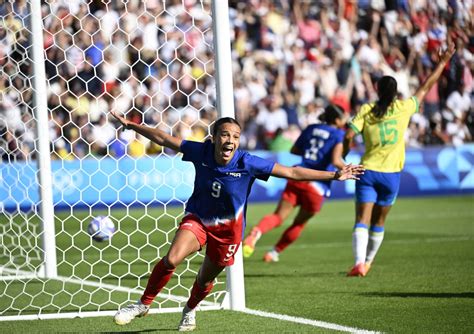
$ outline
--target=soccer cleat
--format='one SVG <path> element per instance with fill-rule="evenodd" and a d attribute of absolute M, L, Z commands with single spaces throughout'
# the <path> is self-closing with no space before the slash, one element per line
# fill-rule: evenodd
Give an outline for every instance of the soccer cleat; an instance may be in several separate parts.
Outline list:
<path fill-rule="evenodd" d="M 196 327 L 196 313 L 195 309 L 189 309 L 187 305 L 183 308 L 182 314 L 182 318 L 180 323 L 177 329 L 181 332 L 186 331 L 193 331 Z"/>
<path fill-rule="evenodd" d="M 278 262 L 279 260 L 279 253 L 275 250 L 271 250 L 265 254 L 263 258 L 264 262 L 270 263 L 273 262 Z"/>
<path fill-rule="evenodd" d="M 365 268 L 365 275 L 367 275 L 370 270 L 371 266 L 371 263 L 367 262 L 364 264 Z"/>
<path fill-rule="evenodd" d="M 347 276 L 352 277 L 362 277 L 366 276 L 367 272 L 366 266 L 365 263 L 359 263 L 353 267 L 348 273 Z"/>
<path fill-rule="evenodd" d="M 141 317 L 146 316 L 148 312 L 150 307 L 146 305 L 142 304 L 139 300 L 139 302 L 132 304 L 120 309 L 115 315 L 114 318 L 114 322 L 118 325 L 125 325 L 129 323 L 136 317 Z"/>
<path fill-rule="evenodd" d="M 250 233 L 245 239 L 243 243 L 243 256 L 244 258 L 248 258 L 253 255 L 253 254 L 255 250 L 255 246 L 257 242 L 260 238 L 262 234 L 260 230 L 258 228 L 254 227 Z"/>

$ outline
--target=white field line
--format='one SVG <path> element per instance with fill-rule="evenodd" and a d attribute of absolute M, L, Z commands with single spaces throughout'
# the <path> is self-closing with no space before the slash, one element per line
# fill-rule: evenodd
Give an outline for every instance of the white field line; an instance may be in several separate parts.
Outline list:
<path fill-rule="evenodd" d="M 281 314 L 279 314 L 258 310 L 246 309 L 241 312 L 258 316 L 270 318 L 302 324 L 308 325 L 316 327 L 340 331 L 345 332 L 361 334 L 370 333 L 380 333 L 380 332 L 344 326 L 336 324 L 315 320 Z M 388 243 L 403 244 L 418 243 L 422 242 L 429 243 L 440 242 L 463 241 L 474 240 L 470 237 L 442 237 L 438 238 L 431 238 L 407 240 L 399 240 L 385 241 Z M 331 243 L 301 244 L 292 245 L 292 248 L 307 248 L 311 247 L 322 248 L 338 247 L 347 245 L 347 242 L 335 242 Z"/>
<path fill-rule="evenodd" d="M 367 330 L 330 323 L 321 321 L 262 311 L 249 309 L 246 309 L 240 312 L 248 314 L 307 325 L 334 330 L 360 334 L 379 333 L 381 332 Z M 116 311 L 103 311 L 99 312 L 88 312 L 60 314 L 40 315 L 1 317 L 3 321 L 14 320 L 30 320 L 54 318 L 66 318 L 114 315 Z M 123 287 L 97 282 L 93 282 L 76 279 L 72 279 L 65 277 L 58 277 L 58 280 L 65 282 L 114 290 L 137 294 L 142 294 L 141 290 Z M 430 238 L 406 240 L 387 240 L 386 243 L 403 244 L 407 244 L 424 242 L 427 243 L 441 242 L 466 241 L 474 239 L 470 237 L 440 237 L 438 238 Z M 292 248 L 297 248 L 318 247 L 316 248 L 337 247 L 348 244 L 347 242 L 335 242 L 331 243 L 301 244 L 294 244 Z M 221 309 L 221 306 L 215 303 L 203 301 L 201 305 L 202 311 L 209 310 L 216 310 Z M 175 308 L 163 309 L 159 308 L 150 310 L 150 313 L 158 313 L 179 312 L 181 308 Z M 188 298 L 166 294 L 159 294 L 160 297 L 182 302 L 186 301 Z M 27 275 L 28 278 L 32 278 L 31 273 L 21 271 L 22 274 Z M 17 274 L 21 273 L 13 270 L 11 270 Z M 9 271 L 6 268 L 2 271 Z"/>
<path fill-rule="evenodd" d="M 41 320 L 56 319 L 88 318 L 89 317 L 111 317 L 115 315 L 117 311 L 115 310 L 111 310 L 107 311 L 89 311 L 75 312 L 61 313 L 39 314 L 24 315 L 10 316 L 0 316 L 0 322 L 5 321 Z M 152 314 L 177 313 L 182 312 L 182 307 L 174 307 L 172 308 L 151 308 L 148 314 Z M 215 305 L 211 306 L 199 306 L 199 311 L 221 310 L 222 309 L 220 305 Z"/>
<path fill-rule="evenodd" d="M 360 334 L 379 333 L 381 332 L 372 331 L 351 327 L 349 327 L 331 323 L 315 320 L 274 313 L 264 311 L 248 309 L 248 308 L 240 312 L 263 317 L 270 318 L 285 321 L 307 325 L 322 328 L 340 331 L 344 332 L 355 333 Z"/>
<path fill-rule="evenodd" d="M 376 332 L 350 327 L 309 319 L 249 309 L 244 309 L 243 313 L 286 321 L 317 327 L 353 333 L 378 333 Z M 46 314 L 38 314 L 18 316 L 10 316 L 0 317 L 0 321 L 32 320 L 45 319 L 62 319 L 107 316 L 113 316 L 117 311 L 94 311 L 90 312 L 77 312 Z M 112 285 L 99 282 L 95 282 L 58 276 L 56 280 L 67 283 L 78 284 L 82 286 L 89 286 L 136 294 L 141 294 L 142 290 Z M 199 307 L 199 311 L 216 310 L 223 309 L 220 304 L 203 301 Z M 163 313 L 180 312 L 181 308 L 152 308 L 149 313 Z M 2 272 L 14 274 L 22 274 L 30 278 L 36 277 L 29 273 L 18 270 L 13 270 L 6 268 L 0 268 Z M 168 298 L 176 301 L 185 302 L 187 298 L 179 296 L 175 296 L 170 294 L 158 294 L 163 298 Z"/>

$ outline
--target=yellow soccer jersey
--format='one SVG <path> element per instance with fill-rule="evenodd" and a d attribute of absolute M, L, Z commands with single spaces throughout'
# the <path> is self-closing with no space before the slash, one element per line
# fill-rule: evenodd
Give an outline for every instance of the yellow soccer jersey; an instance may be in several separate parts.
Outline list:
<path fill-rule="evenodd" d="M 411 116 L 418 111 L 418 99 L 414 96 L 405 100 L 395 100 L 389 107 L 386 114 L 381 118 L 377 118 L 371 111 L 373 103 L 362 105 L 359 112 L 356 114 L 349 125 L 355 132 L 362 134 L 365 146 L 365 151 L 361 162 L 366 169 L 381 172 L 398 172 L 403 169 L 405 158 L 405 143 L 404 139 L 406 130 Z"/>

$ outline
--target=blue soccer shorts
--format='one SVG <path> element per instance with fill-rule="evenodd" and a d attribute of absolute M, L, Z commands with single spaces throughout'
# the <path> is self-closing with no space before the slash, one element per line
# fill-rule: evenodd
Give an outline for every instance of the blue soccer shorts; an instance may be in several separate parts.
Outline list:
<path fill-rule="evenodd" d="M 366 170 L 359 180 L 356 183 L 356 201 L 359 203 L 366 203 L 370 202 L 382 206 L 389 206 L 393 205 L 399 192 L 400 180 L 400 172 L 391 173 L 379 172 L 368 170 Z"/>

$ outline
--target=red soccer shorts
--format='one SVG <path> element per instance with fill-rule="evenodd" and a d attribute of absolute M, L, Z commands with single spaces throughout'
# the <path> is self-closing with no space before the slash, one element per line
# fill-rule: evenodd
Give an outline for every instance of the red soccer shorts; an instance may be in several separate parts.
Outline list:
<path fill-rule="evenodd" d="M 229 244 L 224 242 L 205 227 L 197 216 L 192 214 L 188 214 L 182 220 L 179 227 L 180 230 L 188 230 L 193 232 L 201 246 L 202 247 L 207 244 L 206 249 L 206 254 L 210 259 L 214 263 L 221 266 L 231 266 L 234 262 L 234 256 L 237 251 L 240 244 L 240 241 L 233 244 Z"/>
<path fill-rule="evenodd" d="M 312 182 L 302 181 L 298 181 L 288 180 L 287 185 L 282 195 L 282 199 L 290 203 L 294 206 L 300 205 L 303 209 L 311 213 L 315 213 L 319 212 L 321 208 L 324 201 L 324 197 L 316 188 Z"/>

